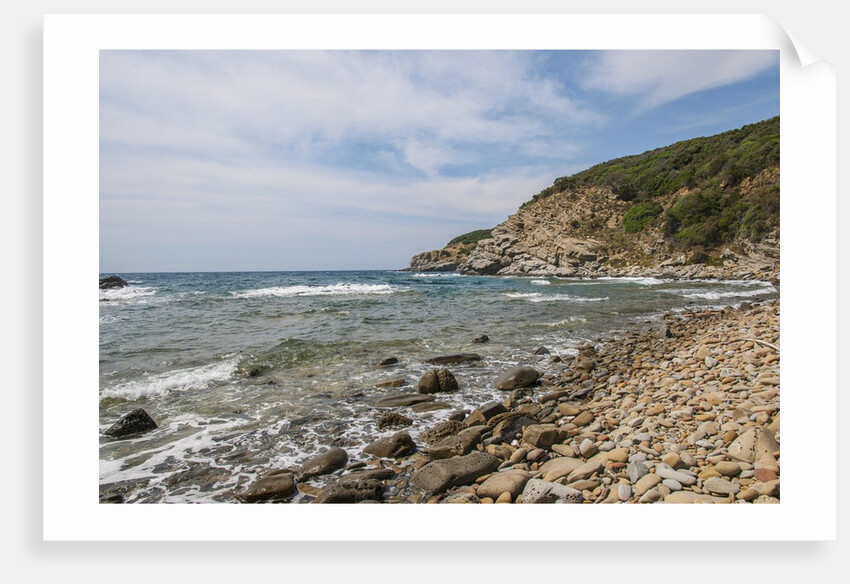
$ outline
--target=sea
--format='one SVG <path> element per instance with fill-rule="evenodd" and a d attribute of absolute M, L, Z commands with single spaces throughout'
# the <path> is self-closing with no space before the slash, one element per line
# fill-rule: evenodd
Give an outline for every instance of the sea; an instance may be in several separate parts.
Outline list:
<path fill-rule="evenodd" d="M 130 286 L 99 291 L 99 417 L 101 433 L 133 409 L 143 408 L 156 420 L 158 429 L 118 440 L 101 434 L 99 449 L 100 496 L 119 493 L 126 503 L 235 503 L 234 494 L 269 470 L 296 466 L 331 447 L 345 447 L 351 462 L 368 461 L 362 447 L 399 429 L 378 430 L 377 422 L 388 410 L 374 407 L 375 399 L 400 393 L 417 393 L 418 379 L 431 368 L 428 358 L 457 353 L 477 353 L 482 359 L 448 366 L 459 382 L 459 391 L 435 396 L 448 408 L 420 413 L 404 407 L 398 411 L 414 421 L 406 430 L 416 440 L 418 434 L 458 410 L 468 410 L 506 396 L 492 385 L 498 374 L 521 363 L 545 370 L 556 356 L 567 362 L 582 346 L 633 328 L 657 323 L 664 314 L 709 309 L 779 298 L 779 290 L 769 282 L 630 278 L 579 279 L 487 276 L 389 271 L 159 273 L 120 273 Z M 398 358 L 396 365 L 378 366 L 387 358 Z M 292 504 L 310 500 L 296 493 Z M 382 383 L 395 381 L 400 387 L 377 387 Z M 489 342 L 472 343 L 484 334 Z M 534 353 L 543 346 L 549 354 Z"/>

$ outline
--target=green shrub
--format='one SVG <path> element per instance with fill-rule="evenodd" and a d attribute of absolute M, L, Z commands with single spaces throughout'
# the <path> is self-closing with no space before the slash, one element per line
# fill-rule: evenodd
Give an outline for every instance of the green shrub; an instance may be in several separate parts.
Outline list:
<path fill-rule="evenodd" d="M 624 229 L 627 233 L 635 233 L 641 231 L 646 225 L 650 221 L 661 214 L 663 210 L 660 204 L 650 201 L 633 204 L 625 213 L 622 220 Z"/>

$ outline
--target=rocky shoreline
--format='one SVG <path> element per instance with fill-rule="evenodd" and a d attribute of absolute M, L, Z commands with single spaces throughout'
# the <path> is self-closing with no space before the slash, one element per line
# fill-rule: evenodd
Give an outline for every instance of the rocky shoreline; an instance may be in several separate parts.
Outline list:
<path fill-rule="evenodd" d="M 665 315 L 661 326 L 630 331 L 584 346 L 570 363 L 552 356 L 545 370 L 525 365 L 501 373 L 494 386 L 505 391 L 505 399 L 465 411 L 453 411 L 448 419 L 419 434 L 416 441 L 403 429 L 412 423 L 406 412 L 440 408 L 435 396 L 458 387 L 449 367 L 478 357 L 469 353 L 441 358 L 420 382 L 418 392 L 389 395 L 374 404 L 379 428 L 398 430 L 364 448 L 368 460 L 349 463 L 348 451 L 336 447 L 304 462 L 298 468 L 270 469 L 232 495 L 240 502 L 359 503 L 780 503 L 779 300 L 734 308 Z M 549 351 L 542 346 L 533 352 L 544 355 Z"/>

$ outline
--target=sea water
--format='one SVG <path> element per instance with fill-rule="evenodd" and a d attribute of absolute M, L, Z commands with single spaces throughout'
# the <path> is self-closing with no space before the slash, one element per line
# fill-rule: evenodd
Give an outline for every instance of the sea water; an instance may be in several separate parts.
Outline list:
<path fill-rule="evenodd" d="M 143 407 L 159 424 L 155 431 L 124 439 L 100 438 L 100 489 L 120 489 L 126 502 L 231 502 L 234 493 L 268 470 L 297 465 L 332 446 L 346 448 L 352 461 L 369 459 L 360 453 L 366 444 L 399 430 L 378 431 L 376 422 L 386 411 L 372 405 L 377 398 L 398 393 L 415 393 L 419 378 L 430 368 L 427 358 L 454 353 L 478 353 L 482 360 L 449 366 L 460 384 L 458 392 L 436 396 L 451 408 L 417 414 L 406 407 L 400 411 L 414 422 L 406 431 L 414 437 L 455 410 L 470 409 L 505 396 L 492 386 L 499 373 L 520 363 L 545 369 L 552 356 L 572 357 L 580 345 L 658 320 L 663 313 L 721 307 L 778 297 L 778 291 L 771 283 L 755 281 L 679 281 L 650 278 L 577 279 L 468 276 L 455 273 L 422 273 L 395 271 L 344 272 L 120 273 L 130 286 L 100 291 L 100 431 L 134 409 Z M 403 379 L 401 388 L 376 388 L 376 384 Z M 379 361 L 395 356 L 400 363 L 379 368 Z M 475 345 L 471 340 L 486 334 L 490 342 Z M 547 355 L 533 354 L 541 345 L 551 352 Z"/>

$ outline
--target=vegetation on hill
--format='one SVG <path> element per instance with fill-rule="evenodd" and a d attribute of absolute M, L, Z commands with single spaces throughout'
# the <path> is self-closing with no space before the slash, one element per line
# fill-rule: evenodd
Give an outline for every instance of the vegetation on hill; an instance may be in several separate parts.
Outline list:
<path fill-rule="evenodd" d="M 456 237 L 450 241 L 447 245 L 459 244 L 475 244 L 479 241 L 491 237 L 492 228 L 488 229 L 476 230 Z"/>
<path fill-rule="evenodd" d="M 779 224 L 779 180 L 753 181 L 761 172 L 779 167 L 779 116 L 714 136 L 692 139 L 632 156 L 611 160 L 570 176 L 556 179 L 553 185 L 537 194 L 523 206 L 561 192 L 590 187 L 606 187 L 621 200 L 632 204 L 623 215 L 622 227 L 625 233 L 637 233 L 648 227 L 658 228 L 672 247 L 683 250 L 710 249 L 741 239 L 757 241 Z"/>

